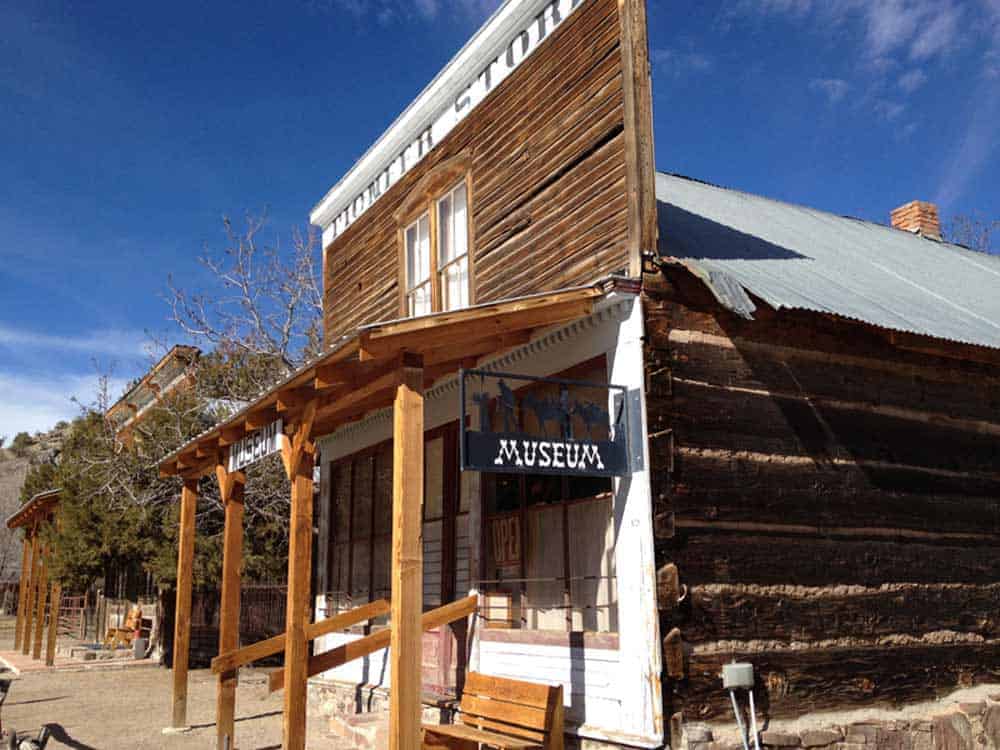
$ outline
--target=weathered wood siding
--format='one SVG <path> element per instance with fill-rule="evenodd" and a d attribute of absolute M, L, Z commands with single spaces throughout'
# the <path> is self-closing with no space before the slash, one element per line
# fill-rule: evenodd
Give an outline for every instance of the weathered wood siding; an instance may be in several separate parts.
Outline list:
<path fill-rule="evenodd" d="M 618 0 L 588 0 L 414 168 L 325 250 L 325 333 L 328 342 L 359 325 L 399 317 L 397 224 L 394 214 L 420 179 L 444 161 L 460 156 L 468 159 L 472 183 L 474 301 L 483 302 L 590 282 L 610 272 L 628 270 L 629 263 L 621 35 Z"/>
<path fill-rule="evenodd" d="M 659 567 L 674 562 L 689 595 L 678 607 L 662 600 L 664 633 L 679 626 L 685 644 L 687 677 L 666 684 L 667 710 L 684 712 L 685 719 L 732 717 L 718 676 L 723 662 L 735 657 L 755 663 L 768 716 L 792 716 L 815 710 L 929 699 L 940 691 L 1000 677 L 1000 373 L 992 366 L 891 347 L 887 335 L 869 327 L 804 312 L 759 310 L 752 322 L 723 312 L 697 280 L 679 269 L 646 277 L 648 400 Z"/>

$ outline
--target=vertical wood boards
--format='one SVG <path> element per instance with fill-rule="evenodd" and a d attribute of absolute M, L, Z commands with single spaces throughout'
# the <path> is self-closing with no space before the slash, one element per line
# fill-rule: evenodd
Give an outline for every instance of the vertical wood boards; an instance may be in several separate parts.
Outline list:
<path fill-rule="evenodd" d="M 422 563 L 421 518 L 424 489 L 424 435 L 423 368 L 406 367 L 401 370 L 401 379 L 394 404 L 393 459 L 393 536 L 392 540 L 390 674 L 390 750 L 419 750 L 421 737 Z"/>
<path fill-rule="evenodd" d="M 629 233 L 628 250 L 630 276 L 640 278 L 642 271 L 642 252 L 656 252 L 658 230 L 655 191 L 655 164 L 653 130 L 651 82 L 649 72 L 649 62 L 645 0 L 619 0 L 619 14 L 621 30 L 621 51 L 624 104 L 625 148 Z"/>
<path fill-rule="evenodd" d="M 217 467 L 221 498 L 225 508 L 221 601 L 219 621 L 219 653 L 224 654 L 239 647 L 240 599 L 240 574 L 242 558 L 244 507 L 243 503 L 244 481 L 235 480 L 227 471 L 224 464 L 220 463 Z M 238 679 L 238 670 L 219 673 L 217 691 L 217 750 L 231 750 L 235 745 L 234 729 L 236 692 Z"/>
<path fill-rule="evenodd" d="M 472 249 L 472 299 L 479 303 L 591 282 L 608 273 L 639 269 L 639 251 L 655 249 L 656 217 L 653 178 L 652 129 L 644 3 L 640 0 L 587 0 L 441 142 L 324 250 L 324 328 L 327 343 L 361 324 L 396 318 L 400 311 L 399 264 L 399 230 L 395 214 L 424 177 L 448 161 L 458 158 L 468 163 Z"/>
<path fill-rule="evenodd" d="M 22 558 L 19 583 L 19 596 L 15 630 L 14 651 L 20 650 L 26 614 L 30 578 L 31 550 L 30 536 L 26 533 L 23 543 Z"/>
<path fill-rule="evenodd" d="M 678 268 L 645 277 L 647 397 L 650 432 L 669 431 L 674 440 L 657 446 L 671 455 L 654 455 L 652 484 L 657 513 L 671 518 L 657 542 L 657 567 L 664 572 L 673 563 L 688 594 L 679 605 L 660 602 L 663 632 L 680 627 L 689 661 L 687 678 L 666 681 L 670 709 L 703 719 L 730 715 L 717 679 L 721 663 L 735 657 L 756 664 L 762 711 L 768 716 L 793 717 L 809 711 L 931 699 L 954 688 L 997 679 L 1000 674 L 1000 584 L 1000 473 L 996 469 L 1000 380 L 989 366 L 960 358 L 896 348 L 880 330 L 803 311 L 774 311 L 762 306 L 748 322 L 723 311 L 698 280 Z"/>
<path fill-rule="evenodd" d="M 62 592 L 61 585 L 57 582 L 52 584 L 50 598 L 50 610 L 47 637 L 46 659 L 45 660 L 47 666 L 53 666 L 54 664 L 57 643 L 58 631 L 58 626 Z"/>
<path fill-rule="evenodd" d="M 48 590 L 48 544 L 43 544 L 40 551 L 37 603 L 34 626 L 34 634 L 32 650 L 32 658 L 36 660 L 41 658 Z"/>
<path fill-rule="evenodd" d="M 305 630 L 310 618 L 311 604 L 310 600 L 313 504 L 313 472 L 314 454 L 305 448 L 310 439 L 311 425 L 311 419 L 307 424 L 299 426 L 286 462 L 292 487 L 290 527 L 284 680 L 283 750 L 304 750 L 306 733 L 308 646 Z"/>
<path fill-rule="evenodd" d="M 28 655 L 30 651 L 32 632 L 32 626 L 38 594 L 38 585 L 40 566 L 39 555 L 40 551 L 37 524 L 32 529 L 30 564 L 30 577 L 28 585 L 27 598 L 21 645 L 22 654 Z"/>
<path fill-rule="evenodd" d="M 172 726 L 179 729 L 187 726 L 187 712 L 188 672 L 190 641 L 196 506 L 198 495 L 198 480 L 185 478 L 182 490 L 179 523 L 177 579 L 173 660 Z"/>

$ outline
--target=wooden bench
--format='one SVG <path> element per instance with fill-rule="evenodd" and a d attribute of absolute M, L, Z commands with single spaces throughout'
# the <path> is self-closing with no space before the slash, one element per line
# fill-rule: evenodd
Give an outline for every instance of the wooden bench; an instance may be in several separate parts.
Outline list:
<path fill-rule="evenodd" d="M 444 725 L 424 725 L 423 750 L 476 750 L 480 745 L 505 750 L 525 750 L 532 748 L 547 750 L 562 750 L 564 746 L 564 723 L 563 688 L 508 679 L 471 672 L 467 675 L 459 710 L 458 724 Z"/>

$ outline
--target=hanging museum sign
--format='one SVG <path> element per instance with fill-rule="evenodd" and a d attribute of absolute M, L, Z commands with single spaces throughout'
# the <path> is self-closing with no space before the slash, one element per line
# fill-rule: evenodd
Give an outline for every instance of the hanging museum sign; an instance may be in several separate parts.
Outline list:
<path fill-rule="evenodd" d="M 268 456 L 281 450 L 280 438 L 283 433 L 283 420 L 280 418 L 255 432 L 248 435 L 230 446 L 228 471 L 233 472 L 238 471 Z"/>
<path fill-rule="evenodd" d="M 462 369 L 460 376 L 462 409 L 461 464 L 463 470 L 498 473 L 548 474 L 572 476 L 620 476 L 628 473 L 626 394 L 624 387 L 599 383 Z"/>

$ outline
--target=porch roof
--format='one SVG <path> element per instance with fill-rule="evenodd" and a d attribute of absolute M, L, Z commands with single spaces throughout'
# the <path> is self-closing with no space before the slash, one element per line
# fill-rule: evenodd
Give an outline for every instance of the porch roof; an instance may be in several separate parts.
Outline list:
<path fill-rule="evenodd" d="M 527 342 L 534 331 L 590 315 L 600 300 L 615 291 L 635 291 L 639 282 L 621 277 L 610 277 L 591 285 L 526 296 L 452 311 L 364 326 L 341 338 L 329 350 L 265 392 L 232 417 L 201 434 L 162 459 L 159 464 L 161 476 L 198 477 L 212 473 L 227 447 L 281 416 L 287 427 L 306 418 L 312 421 L 311 435 L 325 435 L 371 411 L 393 404 L 399 368 L 417 360 L 424 369 L 424 387 L 462 367 L 474 367 L 477 359 Z"/>
<path fill-rule="evenodd" d="M 61 489 L 55 488 L 38 493 L 31 498 L 20 508 L 7 519 L 6 524 L 8 528 L 13 529 L 28 525 L 38 518 L 48 516 L 54 508 L 58 505 Z"/>

